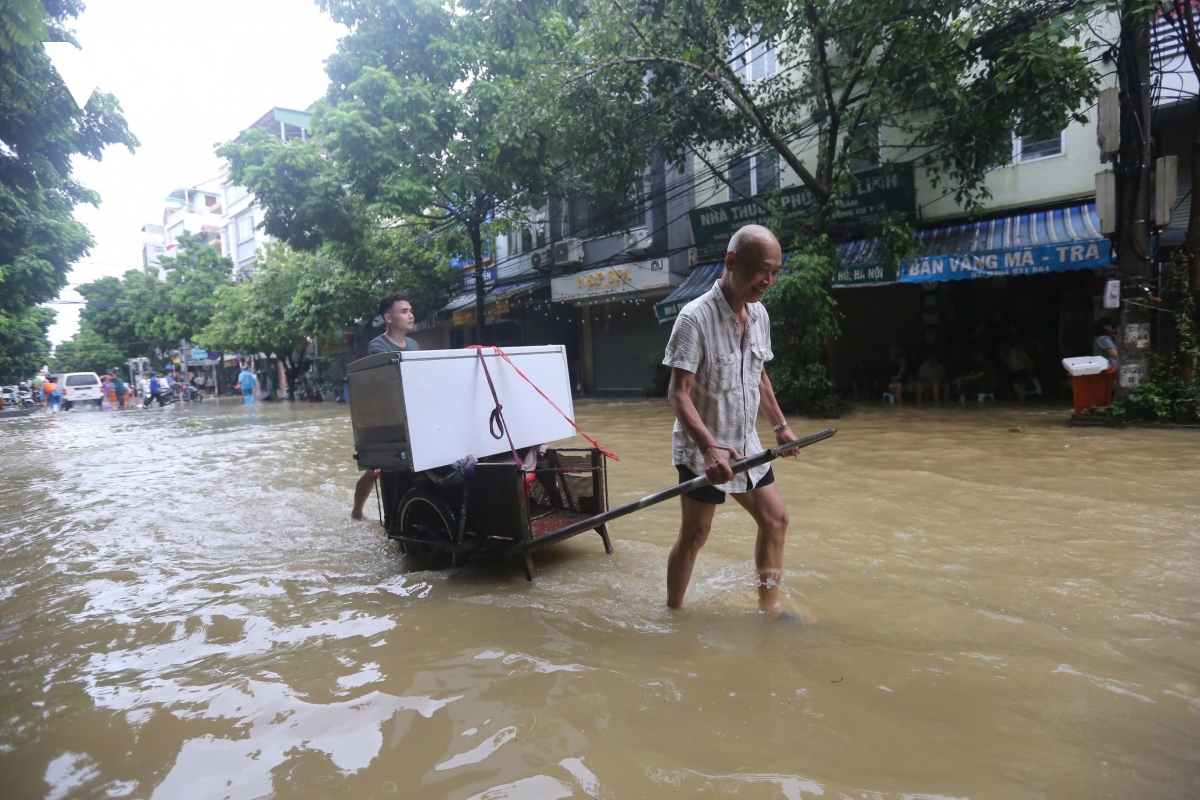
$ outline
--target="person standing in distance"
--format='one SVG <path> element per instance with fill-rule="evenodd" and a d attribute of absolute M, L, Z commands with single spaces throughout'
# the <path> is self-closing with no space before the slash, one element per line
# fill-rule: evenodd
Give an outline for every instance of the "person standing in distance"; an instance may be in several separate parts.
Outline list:
<path fill-rule="evenodd" d="M 125 383 L 118 373 L 112 380 L 112 387 L 115 395 L 117 408 L 119 410 L 125 410 L 127 387 Z"/>
<path fill-rule="evenodd" d="M 245 405 L 252 405 L 254 401 L 254 390 L 258 384 L 257 379 L 246 363 L 243 363 L 241 372 L 238 377 L 237 385 L 240 389 Z"/>
<path fill-rule="evenodd" d="M 415 328 L 415 317 L 411 303 L 405 292 L 393 292 L 380 300 L 378 310 L 386 328 L 384 333 L 371 340 L 368 346 L 368 355 L 373 355 L 391 352 L 411 352 L 421 349 L 415 340 L 407 338 L 407 334 Z M 351 514 L 352 519 L 359 520 L 364 519 L 363 508 L 374 485 L 375 471 L 369 469 L 364 471 L 357 481 L 354 494 L 354 503 Z"/>
<path fill-rule="evenodd" d="M 778 446 L 796 440 L 779 406 L 764 366 L 771 358 L 770 321 L 760 299 L 776 283 L 782 262 L 781 248 L 775 236 L 765 227 L 747 224 L 733 235 L 727 249 L 724 272 L 710 290 L 684 307 L 677 318 L 662 362 L 671 369 L 668 397 L 677 418 L 673 430 L 673 457 L 681 483 L 703 473 L 711 484 L 682 496 L 682 519 L 678 537 L 670 553 L 667 568 L 667 606 L 673 610 L 681 609 L 697 555 L 707 540 L 716 509 L 728 492 L 752 517 L 758 526 L 755 550 L 760 612 L 775 617 L 782 611 L 778 598 L 789 516 L 769 463 L 734 476 L 729 463 L 764 451 L 755 426 L 760 409 L 772 426 Z"/>

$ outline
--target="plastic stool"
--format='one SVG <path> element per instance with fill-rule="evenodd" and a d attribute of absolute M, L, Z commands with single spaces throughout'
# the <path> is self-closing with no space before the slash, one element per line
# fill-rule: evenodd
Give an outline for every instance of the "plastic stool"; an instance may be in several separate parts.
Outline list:
<path fill-rule="evenodd" d="M 977 401 L 982 404 L 985 400 L 989 399 L 995 403 L 995 397 L 994 393 L 987 393 L 981 392 L 977 394 Z"/>
<path fill-rule="evenodd" d="M 894 394 L 890 392 L 883 392 L 882 401 L 894 404 L 896 399 Z"/>

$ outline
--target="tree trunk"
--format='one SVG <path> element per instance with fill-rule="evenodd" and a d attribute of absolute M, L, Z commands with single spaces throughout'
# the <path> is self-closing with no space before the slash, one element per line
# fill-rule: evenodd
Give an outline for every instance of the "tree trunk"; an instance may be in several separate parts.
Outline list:
<path fill-rule="evenodd" d="M 482 345 L 489 343 L 484 340 L 485 331 L 485 299 L 484 276 L 482 264 L 482 237 L 479 225 L 472 225 L 469 229 L 473 250 L 475 274 L 475 343 Z"/>

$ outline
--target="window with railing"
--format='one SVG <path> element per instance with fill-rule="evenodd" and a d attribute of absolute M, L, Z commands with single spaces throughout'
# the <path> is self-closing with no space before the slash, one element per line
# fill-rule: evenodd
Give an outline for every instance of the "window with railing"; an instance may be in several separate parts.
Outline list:
<path fill-rule="evenodd" d="M 1014 135 L 1013 156 L 1013 162 L 1020 164 L 1065 155 L 1065 130 L 1055 135 L 1044 139 L 1033 136 Z"/>

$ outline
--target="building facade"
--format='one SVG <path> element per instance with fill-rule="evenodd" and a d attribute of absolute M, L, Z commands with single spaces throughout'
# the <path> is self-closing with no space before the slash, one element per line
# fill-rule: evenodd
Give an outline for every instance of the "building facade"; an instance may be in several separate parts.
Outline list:
<path fill-rule="evenodd" d="M 259 251 L 271 238 L 257 226 L 262 222 L 261 210 L 250 191 L 235 184 L 229 179 L 229 168 L 225 163 L 218 180 L 222 211 L 220 222 L 221 253 L 234 261 L 234 279 L 240 281 L 251 278 Z M 295 139 L 307 139 L 313 113 L 275 107 L 271 109 L 246 129 L 261 128 L 285 142 Z"/>
<path fill-rule="evenodd" d="M 920 253 L 895 269 L 884 266 L 880 241 L 871 238 L 841 240 L 843 266 L 834 279 L 832 293 L 841 315 L 841 335 L 830 351 L 828 366 L 838 387 L 848 390 L 856 384 L 878 384 L 895 356 L 903 352 L 913 365 L 936 353 L 952 372 L 966 369 L 976 348 L 998 363 L 1013 345 L 1020 345 L 1033 357 L 1040 386 L 1048 393 L 1069 391 L 1060 362 L 1064 356 L 1091 355 L 1094 323 L 1102 316 L 1117 313 L 1104 307 L 1105 284 L 1115 276 L 1113 247 L 1096 210 L 1096 175 L 1106 168 L 1097 139 L 1098 114 L 1085 108 L 1088 118 L 1044 139 L 1012 133 L 1012 158 L 986 175 L 987 198 L 982 214 L 968 215 L 945 187 L 936 187 L 926 171 L 909 163 L 905 141 L 890 138 L 888 128 L 872 131 L 875 147 L 853 167 L 856 179 L 839 212 L 870 221 L 876 213 L 901 214 L 920 233 Z M 796 176 L 766 154 L 722 161 L 722 177 L 697 166 L 696 209 L 691 216 L 701 264 L 683 287 L 658 306 L 659 320 L 668 325 L 684 303 L 710 287 L 721 269 L 713 246 L 742 224 L 769 219 L 746 198 L 773 192 L 771 203 L 805 203 L 805 192 Z M 1177 206 L 1175 221 L 1160 233 L 1165 243 L 1183 214 Z M 1101 74 L 1100 89 L 1116 85 L 1114 74 Z M 1169 148 L 1172 138 L 1165 128 L 1160 141 Z M 1161 107 L 1157 118 L 1163 122 L 1170 116 Z"/>
<path fill-rule="evenodd" d="M 670 169 L 657 158 L 640 188 L 621 204 L 600 206 L 584 197 L 549 197 L 545 205 L 496 225 L 505 231 L 493 239 L 484 266 L 486 295 L 485 318 L 496 344 L 565 344 L 574 387 L 582 393 L 639 393 L 653 381 L 670 331 L 658 324 L 653 305 L 683 283 L 690 269 L 691 232 L 686 217 L 692 202 L 691 167 L 681 172 Z M 420 326 L 415 336 L 423 346 L 459 347 L 469 343 L 475 320 L 474 274 L 466 260 L 461 292 L 439 312 L 437 319 Z"/>

